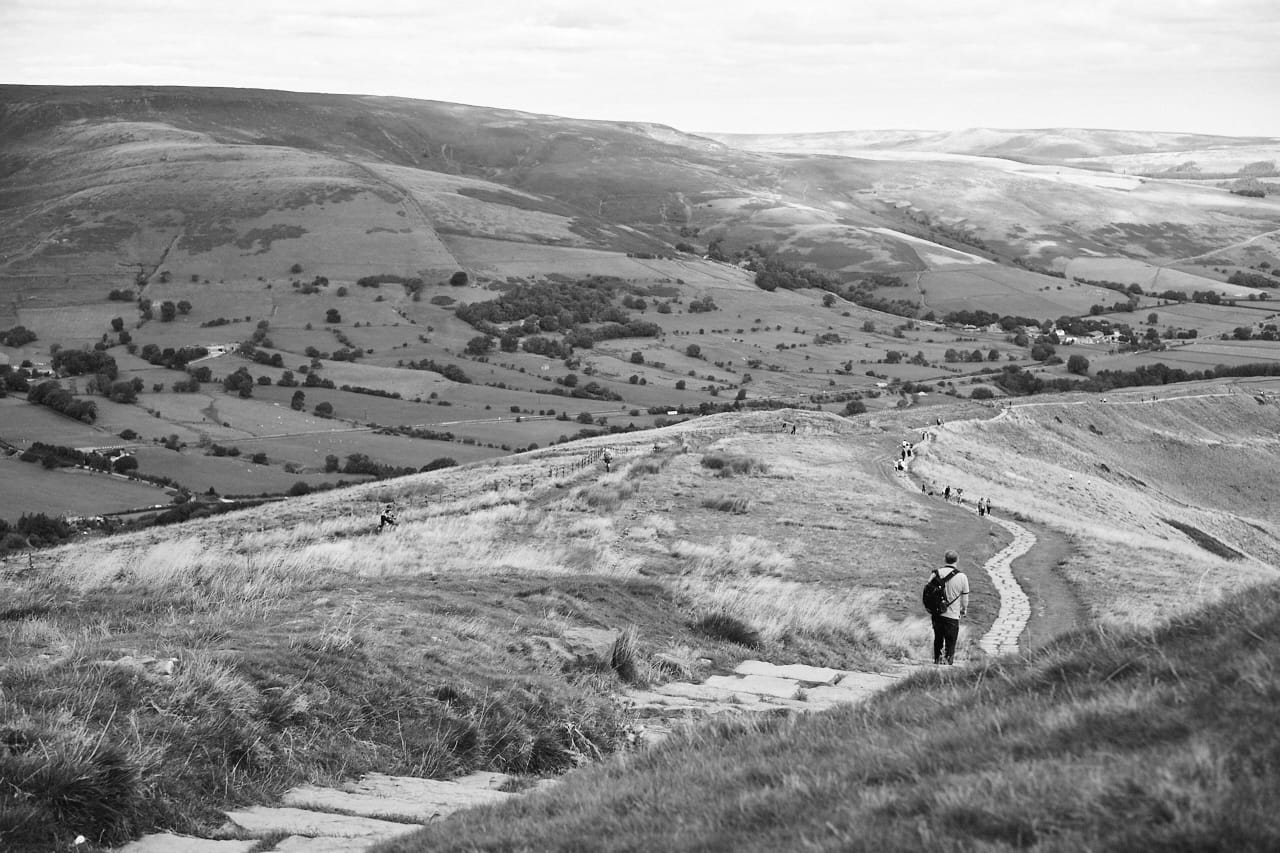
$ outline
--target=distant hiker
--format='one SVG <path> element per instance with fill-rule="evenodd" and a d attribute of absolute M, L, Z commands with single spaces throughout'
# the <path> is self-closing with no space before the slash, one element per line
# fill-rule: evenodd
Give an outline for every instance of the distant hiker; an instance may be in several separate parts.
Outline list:
<path fill-rule="evenodd" d="M 797 424 L 791 424 L 790 434 L 794 436 L 796 434 L 797 428 Z"/>
<path fill-rule="evenodd" d="M 940 417 L 936 419 L 936 424 L 937 426 L 941 426 L 943 422 L 941 418 Z"/>
<path fill-rule="evenodd" d="M 951 494 L 951 488 L 948 484 L 945 488 L 943 493 L 945 501 L 949 502 Z"/>
<path fill-rule="evenodd" d="M 927 489 L 926 484 L 922 481 L 920 488 L 922 493 L 926 493 Z"/>
<path fill-rule="evenodd" d="M 925 606 L 930 612 L 934 636 L 934 663 L 952 665 L 959 630 L 960 620 L 966 616 L 969 592 L 969 583 L 966 575 L 958 570 L 958 554 L 953 550 L 949 550 L 944 555 L 945 567 L 933 569 L 923 595 Z"/>
<path fill-rule="evenodd" d="M 985 506 L 983 498 L 979 498 L 977 504 L 977 510 L 979 517 L 985 516 Z"/>
<path fill-rule="evenodd" d="M 605 465 L 606 472 L 611 472 L 611 464 L 613 457 L 610 450 L 606 449 L 603 453 L 602 457 Z"/>
<path fill-rule="evenodd" d="M 393 506 L 387 506 L 383 511 L 380 516 L 378 532 L 380 533 L 385 527 L 394 527 L 397 523 L 393 513 Z"/>

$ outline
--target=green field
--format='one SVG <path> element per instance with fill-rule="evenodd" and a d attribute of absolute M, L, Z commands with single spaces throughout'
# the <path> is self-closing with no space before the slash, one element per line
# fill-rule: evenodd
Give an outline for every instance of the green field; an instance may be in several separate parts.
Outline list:
<path fill-rule="evenodd" d="M 118 476 L 72 468 L 48 470 L 38 464 L 21 462 L 16 456 L 8 457 L 0 456 L 0 518 L 13 523 L 24 513 L 44 513 L 54 517 L 66 515 L 96 515 L 138 508 L 170 504 L 170 490 Z"/>

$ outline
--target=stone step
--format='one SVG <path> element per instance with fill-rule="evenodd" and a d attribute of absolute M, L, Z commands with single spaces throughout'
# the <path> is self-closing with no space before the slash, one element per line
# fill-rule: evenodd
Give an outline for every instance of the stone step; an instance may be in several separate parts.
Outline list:
<path fill-rule="evenodd" d="M 845 671 L 824 667 L 817 667 L 800 664 L 778 665 L 756 660 L 744 660 L 736 667 L 735 673 L 745 676 L 756 675 L 790 679 L 812 685 L 833 684 Z"/>
<path fill-rule="evenodd" d="M 365 853 L 380 844 L 384 839 L 374 838 L 310 837 L 304 836 L 289 836 L 272 848 L 272 853 Z"/>
<path fill-rule="evenodd" d="M 384 839 L 406 834 L 417 829 L 416 825 L 356 816 L 339 815 L 296 808 L 255 806 L 246 809 L 227 812 L 228 822 L 222 827 L 221 834 L 244 834 L 256 837 L 279 833 L 289 835 Z"/>
<path fill-rule="evenodd" d="M 365 776 L 357 782 L 349 782 L 342 787 L 350 793 L 398 800 L 417 801 L 451 811 L 463 808 L 506 800 L 514 795 L 509 793 L 467 784 L 413 777 L 403 777 L 372 773 Z"/>
<path fill-rule="evenodd" d="M 390 819 L 423 823 L 438 817 L 443 817 L 465 806 L 459 803 L 438 804 L 427 799 L 374 796 L 324 787 L 307 785 L 294 788 L 285 793 L 282 799 L 283 806 L 319 811 L 342 812 L 370 818 Z M 464 802 L 470 802 L 466 797 L 458 798 Z"/>
<path fill-rule="evenodd" d="M 119 849 L 118 853 L 246 853 L 258 843 L 255 839 L 241 840 L 211 840 L 169 833 L 158 833 L 132 842 Z"/>
<path fill-rule="evenodd" d="M 453 784 L 471 788 L 488 789 L 497 789 L 516 778 L 508 774 L 491 771 L 479 771 L 451 780 Z"/>
<path fill-rule="evenodd" d="M 752 702 L 757 698 L 750 694 L 727 688 L 714 686 L 709 684 L 693 684 L 685 682 L 672 682 L 658 687 L 654 692 L 664 695 L 702 702 L 745 703 Z"/>
<path fill-rule="evenodd" d="M 705 686 L 731 690 L 735 692 L 777 697 L 787 699 L 797 699 L 800 689 L 800 683 L 792 679 L 763 675 L 750 675 L 745 677 L 733 676 L 711 676 L 704 682 Z"/>

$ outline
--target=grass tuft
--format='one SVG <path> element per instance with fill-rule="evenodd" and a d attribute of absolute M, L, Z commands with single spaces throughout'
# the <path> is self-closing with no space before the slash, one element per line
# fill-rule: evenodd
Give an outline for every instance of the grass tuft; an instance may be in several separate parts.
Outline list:
<path fill-rule="evenodd" d="M 769 469 L 766 464 L 755 458 L 743 455 L 716 453 L 703 455 L 700 463 L 703 467 L 716 472 L 716 476 L 725 478 L 737 475 L 749 475 L 759 473 L 767 473 Z"/>
<path fill-rule="evenodd" d="M 764 645 L 759 633 L 742 620 L 732 615 L 717 612 L 705 615 L 692 623 L 691 628 L 694 632 L 710 638 L 732 643 L 753 649 L 759 649 Z"/>
<path fill-rule="evenodd" d="M 721 495 L 704 499 L 701 503 L 701 507 L 734 514 L 745 514 L 749 511 L 750 503 L 749 498 Z"/>

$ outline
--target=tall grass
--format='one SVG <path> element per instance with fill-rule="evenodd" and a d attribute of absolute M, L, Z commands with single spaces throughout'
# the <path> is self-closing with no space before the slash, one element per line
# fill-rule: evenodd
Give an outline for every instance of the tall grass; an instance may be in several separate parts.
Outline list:
<path fill-rule="evenodd" d="M 1026 658 L 1007 658 L 973 669 L 927 670 L 863 705 L 786 719 L 730 720 L 677 730 L 657 748 L 583 771 L 539 799 L 457 814 L 448 824 L 382 845 L 379 853 L 522 849 L 553 851 L 663 849 L 878 851 L 914 851 L 934 845 L 957 850 L 1273 850 L 1280 831 L 1273 793 L 1280 788 L 1280 728 L 1273 724 L 1280 674 L 1273 651 L 1280 640 L 1280 585 L 1271 584 L 1150 631 L 1101 628 L 1064 637 Z"/>

